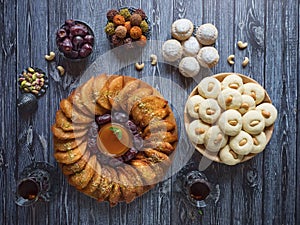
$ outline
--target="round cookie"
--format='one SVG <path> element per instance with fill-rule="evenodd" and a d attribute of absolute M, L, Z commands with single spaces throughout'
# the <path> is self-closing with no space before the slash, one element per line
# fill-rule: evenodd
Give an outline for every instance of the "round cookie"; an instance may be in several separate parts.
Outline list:
<path fill-rule="evenodd" d="M 204 144 L 207 150 L 213 152 L 218 152 L 221 148 L 225 146 L 228 140 L 228 136 L 223 133 L 220 129 L 219 126 L 216 125 L 209 128 L 205 136 L 204 140 Z"/>
<path fill-rule="evenodd" d="M 191 36 L 190 38 L 183 42 L 182 43 L 183 51 L 183 55 L 185 56 L 189 56 L 196 57 L 200 49 L 200 45 L 198 41 L 195 37 Z"/>
<path fill-rule="evenodd" d="M 267 144 L 267 140 L 266 136 L 264 132 L 261 132 L 261 133 L 252 137 L 253 139 L 253 148 L 251 152 L 251 153 L 255 153 L 256 154 L 262 152 L 265 148 Z"/>
<path fill-rule="evenodd" d="M 199 93 L 202 97 L 207 98 L 217 98 L 217 97 L 221 91 L 221 83 L 216 78 L 212 77 L 205 77 L 205 78 L 201 80 L 197 87 Z"/>
<path fill-rule="evenodd" d="M 227 165 L 235 165 L 241 162 L 244 156 L 236 154 L 234 151 L 233 152 L 229 145 L 226 145 L 225 147 L 220 150 L 219 155 L 220 158 L 223 163 Z"/>
<path fill-rule="evenodd" d="M 258 134 L 264 130 L 265 126 L 265 120 L 260 111 L 258 110 L 251 110 L 249 111 L 243 115 L 242 120 L 243 118 L 243 130 L 249 133 L 250 134 L 254 135 Z"/>
<path fill-rule="evenodd" d="M 269 103 L 262 103 L 256 107 L 256 109 L 261 111 L 261 113 L 265 120 L 265 126 L 271 126 L 275 121 L 277 117 L 277 110 L 274 105 L 273 105 Z"/>
<path fill-rule="evenodd" d="M 200 66 L 197 60 L 193 57 L 185 57 L 180 61 L 179 66 L 179 70 L 182 75 L 186 77 L 192 77 L 196 76 L 199 72 L 200 70 Z"/>
<path fill-rule="evenodd" d="M 242 103 L 239 109 L 238 110 L 242 115 L 249 111 L 250 110 L 256 109 L 255 108 L 255 102 L 253 98 L 249 95 L 244 95 L 243 93 L 242 98 Z"/>
<path fill-rule="evenodd" d="M 218 124 L 220 128 L 226 135 L 233 136 L 237 135 L 241 130 L 242 128 L 242 117 L 240 113 L 236 110 L 231 109 L 224 111 L 221 115 L 218 121 Z"/>
<path fill-rule="evenodd" d="M 187 102 L 187 111 L 189 115 L 193 118 L 198 119 L 199 117 L 199 111 L 200 103 L 205 99 L 203 98 L 199 95 L 195 95 L 191 97 L 190 97 Z"/>
<path fill-rule="evenodd" d="M 173 23 L 171 27 L 171 31 L 172 37 L 173 37 L 178 40 L 183 41 L 188 39 L 192 34 L 194 29 L 194 25 L 193 24 L 190 20 L 186 19 L 179 19 L 174 22 Z"/>
<path fill-rule="evenodd" d="M 242 96 L 240 92 L 234 89 L 228 88 L 223 90 L 222 90 L 220 94 L 218 96 L 218 102 L 221 107 L 225 110 L 230 109 L 239 109 L 242 103 Z"/>
<path fill-rule="evenodd" d="M 202 121 L 206 123 L 211 124 L 215 123 L 220 115 L 221 111 L 220 106 L 219 108 L 218 102 L 214 99 L 206 99 L 201 102 L 200 101 L 199 110 L 199 117 Z"/>
<path fill-rule="evenodd" d="M 179 41 L 172 39 L 165 41 L 162 47 L 162 51 L 163 57 L 166 61 L 173 62 L 177 61 L 178 60 L 182 57 L 182 47 Z"/>
<path fill-rule="evenodd" d="M 219 55 L 217 49 L 216 49 L 213 47 L 202 47 L 196 57 L 201 66 L 205 68 L 211 68 L 215 66 L 219 61 Z"/>
<path fill-rule="evenodd" d="M 209 23 L 205 23 L 207 24 L 203 24 L 197 28 L 196 35 L 197 38 L 200 43 L 204 45 L 210 45 L 214 44 L 218 36 L 218 31 L 216 27 L 213 24 Z"/>
<path fill-rule="evenodd" d="M 192 141 L 193 143 L 198 144 L 203 144 L 206 133 L 210 127 L 209 125 L 205 124 L 199 120 L 194 120 L 189 124 L 188 131 L 188 135 Z"/>
<path fill-rule="evenodd" d="M 241 77 L 235 74 L 231 74 L 231 75 L 226 76 L 222 82 L 221 81 L 222 87 L 222 89 L 229 88 L 231 88 L 237 90 L 241 93 L 243 93 L 244 90 L 243 81 Z"/>
<path fill-rule="evenodd" d="M 258 85 L 260 84 L 252 83 L 248 83 L 244 84 L 244 90 L 243 94 L 246 94 L 251 96 L 255 101 L 256 105 L 257 105 L 263 101 L 265 97 L 265 91 L 262 86 Z"/>
<path fill-rule="evenodd" d="M 251 136 L 251 135 L 244 131 L 242 131 L 237 135 L 235 136 L 230 138 L 229 146 L 234 152 L 240 155 L 246 155 L 250 153 L 252 151 L 253 147 L 253 140 Z"/>

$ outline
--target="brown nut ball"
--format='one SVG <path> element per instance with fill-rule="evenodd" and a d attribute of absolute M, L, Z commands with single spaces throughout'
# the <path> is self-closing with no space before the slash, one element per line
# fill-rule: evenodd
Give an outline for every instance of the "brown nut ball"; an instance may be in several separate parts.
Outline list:
<path fill-rule="evenodd" d="M 128 8 L 123 8 L 125 9 L 121 9 L 119 13 L 121 15 L 125 18 L 126 21 L 130 20 L 131 14 Z"/>
<path fill-rule="evenodd" d="M 147 41 L 147 40 L 146 36 L 142 35 L 141 36 L 137 41 L 137 44 L 142 47 L 144 47 L 146 45 Z"/>
<path fill-rule="evenodd" d="M 115 27 L 114 23 L 110 22 L 108 22 L 105 28 L 105 32 L 109 35 L 111 36 L 111 35 L 115 34 Z"/>
<path fill-rule="evenodd" d="M 140 26 L 142 30 L 143 33 L 147 33 L 149 31 L 149 27 L 148 23 L 144 20 L 140 23 Z"/>
<path fill-rule="evenodd" d="M 135 39 L 139 39 L 142 35 L 142 31 L 140 27 L 136 26 L 133 26 L 130 30 L 130 34 L 131 38 Z"/>
<path fill-rule="evenodd" d="M 130 49 L 134 48 L 132 41 L 132 38 L 127 38 L 124 40 L 124 44 L 127 49 Z"/>
<path fill-rule="evenodd" d="M 134 26 L 139 26 L 140 25 L 142 21 L 142 17 L 138 14 L 133 14 L 130 19 L 131 25 Z"/>
<path fill-rule="evenodd" d="M 124 41 L 124 40 L 116 36 L 116 34 L 111 37 L 111 41 L 114 47 L 117 47 L 123 45 Z"/>
<path fill-rule="evenodd" d="M 125 23 L 125 18 L 123 16 L 119 15 L 115 15 L 113 19 L 113 23 L 118 26 L 120 25 L 124 25 Z"/>
<path fill-rule="evenodd" d="M 126 21 L 124 27 L 125 25 L 125 29 L 126 27 L 128 34 L 129 32 L 132 27 L 130 21 Z"/>
<path fill-rule="evenodd" d="M 115 16 L 119 14 L 119 13 L 116 9 L 112 9 L 108 11 L 107 14 L 107 19 L 112 22 L 114 17 Z"/>
<path fill-rule="evenodd" d="M 118 26 L 115 30 L 115 32 L 116 36 L 122 39 L 126 37 L 127 31 L 126 27 L 124 26 L 120 26 L 122 25 Z"/>
<path fill-rule="evenodd" d="M 134 13 L 135 14 L 139 14 L 142 18 L 142 20 L 145 20 L 146 16 L 145 12 L 141 9 L 137 9 Z"/>

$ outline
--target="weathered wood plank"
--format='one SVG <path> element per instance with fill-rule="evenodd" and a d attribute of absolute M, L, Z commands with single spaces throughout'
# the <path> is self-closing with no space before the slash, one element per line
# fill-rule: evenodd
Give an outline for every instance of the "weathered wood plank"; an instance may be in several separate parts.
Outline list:
<path fill-rule="evenodd" d="M 228 71 L 232 71 L 226 60 L 228 56 L 234 52 L 234 23 L 233 23 L 235 16 L 234 6 L 235 2 L 215 1 L 204 1 L 203 6 L 203 23 L 213 23 L 217 28 L 219 32 L 218 38 L 215 46 L 219 53 L 220 57 L 218 65 L 212 69 L 213 73 L 216 73 Z M 215 224 L 232 224 L 232 218 L 234 215 L 231 205 L 232 199 L 235 193 L 233 192 L 234 188 L 232 182 L 234 175 L 238 169 L 237 167 L 231 167 L 224 165 L 214 163 L 209 167 L 214 171 L 218 171 L 215 173 L 208 172 L 207 176 L 216 184 L 220 184 L 220 200 L 214 205 L 209 206 L 204 213 L 204 223 Z M 225 217 L 219 215 L 227 215 Z"/>
<path fill-rule="evenodd" d="M 241 73 L 252 77 L 262 84 L 264 83 L 263 77 L 264 71 L 264 35 L 265 26 L 264 25 L 264 14 L 265 10 L 263 4 L 259 2 L 255 3 L 251 1 L 238 1 L 235 3 L 234 30 L 234 38 L 233 42 L 235 59 L 234 70 Z M 231 208 L 233 216 L 232 219 L 232 224 L 261 224 L 262 210 L 262 192 L 261 194 L 263 179 L 259 174 L 263 174 L 262 169 L 263 159 L 263 155 L 261 154 L 248 162 L 238 167 L 236 171 L 241 171 L 232 176 L 234 190 L 232 198 Z M 248 47 L 241 51 L 236 44 L 240 40 L 244 42 L 248 42 Z M 245 57 L 250 58 L 250 64 L 245 68 L 241 65 Z M 246 215 L 251 213 L 251 217 Z"/>
<path fill-rule="evenodd" d="M 17 1 L 5 2 L 0 2 L 0 12 L 1 10 L 0 21 L 1 27 L 4 29 L 0 36 L 1 40 L 0 69 L 1 67 L 0 96 L 1 101 L 0 124 L 0 188 L 2 191 L 2 197 L 0 201 L 0 224 L 17 224 L 17 218 L 15 214 L 18 209 L 14 202 L 14 188 L 16 185 L 17 162 L 16 151 L 16 147 L 15 143 L 17 139 L 16 131 L 17 121 L 17 115 L 16 102 L 17 98 L 16 91 L 16 67 L 15 63 L 10 63 L 16 61 L 17 46 L 15 33 L 16 31 L 16 18 L 10 16 L 16 14 L 16 9 L 14 6 Z"/>
<path fill-rule="evenodd" d="M 293 50 L 297 45 L 293 40 L 298 40 L 297 27 L 298 9 L 293 7 L 291 1 L 290 4 L 275 3 L 271 4 L 268 2 L 266 8 L 266 28 L 267 26 L 266 41 L 265 86 L 278 110 L 278 120 L 276 124 L 271 143 L 268 147 L 269 154 L 264 154 L 264 170 L 265 176 L 264 183 L 263 204 L 264 224 L 295 224 L 295 203 L 293 199 L 295 199 L 296 171 L 296 127 L 292 125 L 296 124 L 296 103 L 298 102 L 291 100 L 297 98 L 296 93 L 297 88 L 295 80 L 299 77 L 297 69 L 292 67 L 299 59 Z"/>

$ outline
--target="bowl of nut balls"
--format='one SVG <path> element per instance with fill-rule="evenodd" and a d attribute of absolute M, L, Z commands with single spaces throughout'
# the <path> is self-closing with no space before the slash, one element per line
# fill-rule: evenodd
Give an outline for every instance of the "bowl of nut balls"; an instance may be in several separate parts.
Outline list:
<path fill-rule="evenodd" d="M 127 7 L 123 7 L 119 9 L 112 9 L 107 12 L 107 23 L 104 30 L 109 40 L 112 47 L 118 47 L 124 45 L 126 48 L 131 49 L 135 47 L 135 46 L 142 47 L 146 45 L 147 41 L 150 37 L 150 24 L 148 18 L 143 10 L 139 8 Z"/>
<path fill-rule="evenodd" d="M 67 59 L 78 60 L 87 58 L 93 51 L 94 41 L 94 33 L 90 26 L 84 22 L 79 20 L 69 19 L 56 31 L 56 43 L 59 50 Z"/>

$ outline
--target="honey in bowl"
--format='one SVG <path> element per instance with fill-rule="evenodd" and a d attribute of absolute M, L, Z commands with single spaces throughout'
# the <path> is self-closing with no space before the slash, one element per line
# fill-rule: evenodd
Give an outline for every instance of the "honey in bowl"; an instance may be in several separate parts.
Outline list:
<path fill-rule="evenodd" d="M 132 147 L 132 139 L 130 134 L 126 128 L 119 124 L 115 123 L 108 123 L 101 128 L 98 134 L 97 143 L 100 150 L 104 153 L 111 156 L 120 156 L 122 155 Z"/>

